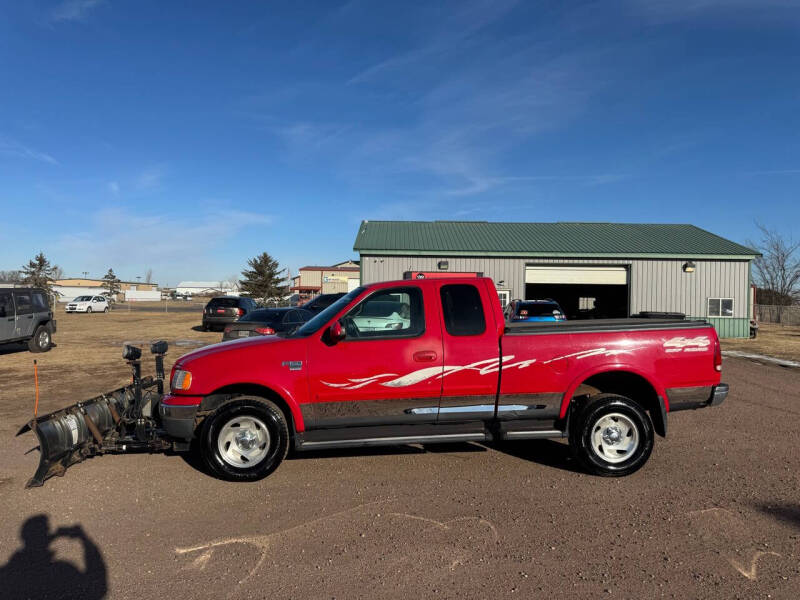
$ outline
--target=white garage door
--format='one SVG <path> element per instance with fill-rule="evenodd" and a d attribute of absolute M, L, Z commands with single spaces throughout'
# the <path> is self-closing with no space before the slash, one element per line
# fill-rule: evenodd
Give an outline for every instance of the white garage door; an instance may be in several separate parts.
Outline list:
<path fill-rule="evenodd" d="M 627 268 L 608 266 L 598 267 L 546 266 L 536 266 L 534 267 L 526 267 L 525 283 L 531 284 L 535 283 L 558 284 L 578 284 L 623 285 L 627 284 Z"/>

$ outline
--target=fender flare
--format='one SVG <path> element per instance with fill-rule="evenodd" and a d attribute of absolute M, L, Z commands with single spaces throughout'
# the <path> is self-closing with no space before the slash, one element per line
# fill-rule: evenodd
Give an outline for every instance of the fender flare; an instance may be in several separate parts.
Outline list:
<path fill-rule="evenodd" d="M 293 397 L 281 386 L 269 385 L 259 382 L 247 381 L 249 382 L 239 382 L 221 387 L 209 394 L 204 395 L 200 407 L 200 411 L 213 411 L 226 402 L 232 394 L 247 394 L 264 396 L 270 399 L 278 399 L 288 410 L 292 419 L 289 427 L 300 433 L 305 430 L 304 422 L 299 405 Z"/>
<path fill-rule="evenodd" d="M 595 375 L 606 373 L 629 373 L 640 377 L 650 385 L 655 392 L 658 404 L 658 414 L 651 414 L 654 428 L 659 435 L 666 438 L 667 428 L 667 415 L 669 408 L 665 389 L 648 374 L 630 364 L 620 363 L 605 363 L 588 369 L 575 376 L 563 395 L 559 416 L 560 420 L 566 418 L 575 392 L 586 380 Z"/>

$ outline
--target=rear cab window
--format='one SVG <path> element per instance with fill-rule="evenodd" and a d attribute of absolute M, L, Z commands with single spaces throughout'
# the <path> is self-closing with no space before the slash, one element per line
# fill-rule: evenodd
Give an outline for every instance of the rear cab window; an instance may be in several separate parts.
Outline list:
<path fill-rule="evenodd" d="M 476 286 L 469 284 L 448 284 L 441 287 L 440 292 L 444 322 L 447 333 L 453 336 L 473 336 L 483 334 L 486 330 L 486 320 L 479 290 Z"/>
<path fill-rule="evenodd" d="M 0 317 L 13 317 L 15 313 L 14 312 L 14 306 L 11 292 L 0 292 Z"/>
<path fill-rule="evenodd" d="M 31 301 L 31 296 L 29 292 L 15 292 L 14 294 L 16 302 L 16 310 L 17 314 L 28 314 L 33 312 L 33 307 Z"/>
<path fill-rule="evenodd" d="M 35 291 L 32 293 L 33 307 L 36 312 L 48 311 L 50 310 L 49 305 L 45 296 L 42 292 Z"/>

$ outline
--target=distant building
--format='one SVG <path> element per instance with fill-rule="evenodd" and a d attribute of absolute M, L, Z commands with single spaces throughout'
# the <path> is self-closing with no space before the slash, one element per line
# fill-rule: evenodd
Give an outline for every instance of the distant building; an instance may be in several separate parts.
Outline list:
<path fill-rule="evenodd" d="M 234 295 L 239 293 L 238 282 L 220 281 L 182 281 L 176 286 L 175 291 L 177 295 L 195 295 L 199 296 L 226 295 Z"/>
<path fill-rule="evenodd" d="M 338 293 L 347 292 L 360 286 L 360 267 L 357 261 L 348 260 L 331 266 L 305 266 L 299 269 L 299 274 L 292 278 L 291 291 L 297 294 L 301 303 L 319 294 Z"/>
<path fill-rule="evenodd" d="M 52 289 L 58 298 L 58 302 L 68 302 L 81 295 L 97 295 L 107 293 L 106 281 L 102 279 L 76 278 L 67 278 L 54 281 Z M 120 292 L 124 293 L 130 291 L 153 291 L 157 290 L 157 283 L 150 283 L 119 281 Z"/>

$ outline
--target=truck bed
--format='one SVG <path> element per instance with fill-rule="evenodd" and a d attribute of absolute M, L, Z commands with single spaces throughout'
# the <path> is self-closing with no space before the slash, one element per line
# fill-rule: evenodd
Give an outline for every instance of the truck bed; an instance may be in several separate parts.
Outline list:
<path fill-rule="evenodd" d="M 686 329 L 700 329 L 712 326 L 703 320 L 665 319 L 639 318 L 620 318 L 616 319 L 593 319 L 553 322 L 530 322 L 510 323 L 506 324 L 505 335 L 524 335 L 593 332 Z"/>

